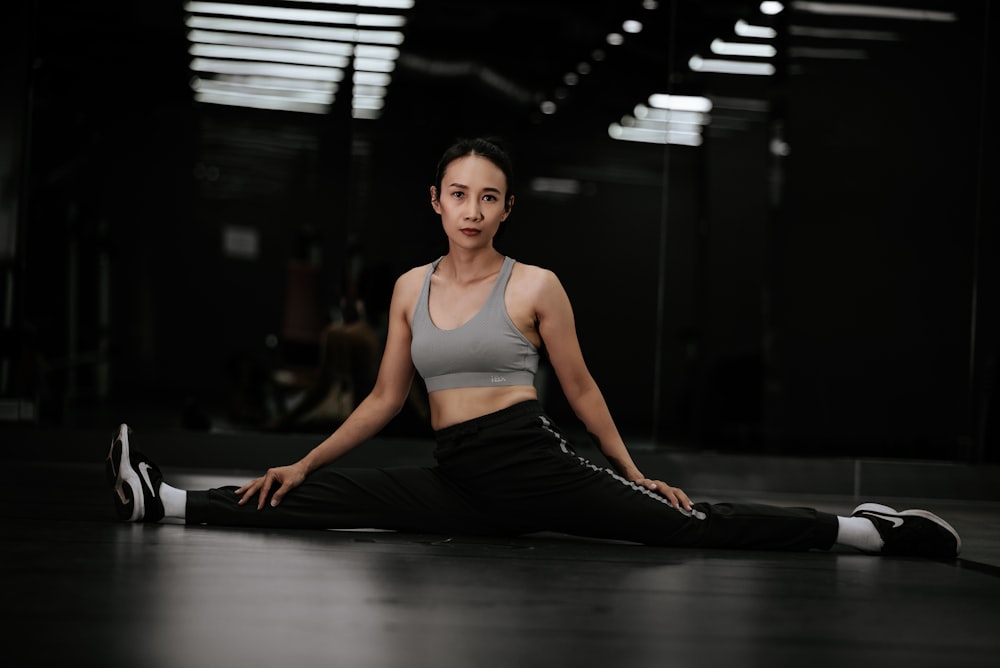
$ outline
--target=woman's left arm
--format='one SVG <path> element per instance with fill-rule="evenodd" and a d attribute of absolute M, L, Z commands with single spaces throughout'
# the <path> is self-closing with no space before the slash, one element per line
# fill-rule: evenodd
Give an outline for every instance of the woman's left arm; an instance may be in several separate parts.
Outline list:
<path fill-rule="evenodd" d="M 582 421 L 586 429 L 596 440 L 602 452 L 612 464 L 618 473 L 627 479 L 662 494 L 676 507 L 691 510 L 691 502 L 683 490 L 646 477 L 636 466 L 614 422 L 604 397 L 585 362 L 577 335 L 572 307 L 567 293 L 554 273 L 548 270 L 535 268 L 538 273 L 535 297 L 535 312 L 538 331 L 564 394 L 577 417 Z"/>

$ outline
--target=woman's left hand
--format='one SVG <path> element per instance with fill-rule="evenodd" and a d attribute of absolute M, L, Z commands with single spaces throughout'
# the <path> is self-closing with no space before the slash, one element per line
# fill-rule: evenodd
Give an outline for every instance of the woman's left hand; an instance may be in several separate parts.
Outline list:
<path fill-rule="evenodd" d="M 692 511 L 692 503 L 690 499 L 684 491 L 677 487 L 673 487 L 662 481 L 641 477 L 632 481 L 642 486 L 663 496 L 668 499 L 674 508 L 681 509 L 688 511 Z"/>

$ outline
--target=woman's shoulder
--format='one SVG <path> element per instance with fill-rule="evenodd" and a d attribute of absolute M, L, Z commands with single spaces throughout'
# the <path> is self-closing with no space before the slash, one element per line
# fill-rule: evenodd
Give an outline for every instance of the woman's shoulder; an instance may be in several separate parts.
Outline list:
<path fill-rule="evenodd" d="M 417 266 L 405 271 L 397 277 L 393 291 L 392 300 L 399 313 L 404 313 L 408 319 L 418 299 L 425 278 L 433 263 L 429 263 Z"/>
<path fill-rule="evenodd" d="M 512 272 L 512 279 L 515 275 L 521 280 L 532 283 L 543 284 L 554 282 L 558 282 L 558 278 L 553 270 L 541 266 L 524 263 L 516 260 Z"/>
<path fill-rule="evenodd" d="M 418 292 L 421 287 L 424 279 L 434 263 L 427 263 L 425 264 L 413 267 L 405 271 L 397 277 L 395 287 L 397 291 L 403 291 L 416 289 Z"/>
<path fill-rule="evenodd" d="M 429 262 L 411 268 L 405 271 L 399 276 L 399 280 L 412 280 L 415 278 L 423 279 L 434 264 L 433 262 Z"/>
<path fill-rule="evenodd" d="M 518 261 L 513 268 L 508 290 L 524 296 L 535 302 L 546 297 L 564 292 L 562 285 L 555 272 L 548 268 L 536 265 L 522 263 Z"/>

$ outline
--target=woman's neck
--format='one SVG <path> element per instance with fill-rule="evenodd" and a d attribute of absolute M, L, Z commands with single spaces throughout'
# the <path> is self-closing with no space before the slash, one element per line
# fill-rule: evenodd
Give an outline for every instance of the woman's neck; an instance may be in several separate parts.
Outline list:
<path fill-rule="evenodd" d="M 472 283 L 495 274 L 499 271 L 505 257 L 493 248 L 483 249 L 478 249 L 474 251 L 452 248 L 442 259 L 436 271 L 439 275 L 456 281 L 460 283 Z"/>

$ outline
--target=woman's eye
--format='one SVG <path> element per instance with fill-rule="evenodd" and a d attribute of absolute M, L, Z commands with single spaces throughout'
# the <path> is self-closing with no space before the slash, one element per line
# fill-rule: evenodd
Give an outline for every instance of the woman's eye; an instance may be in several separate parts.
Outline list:
<path fill-rule="evenodd" d="M 495 195 L 485 195 L 483 200 L 490 201 L 496 201 L 496 199 L 497 199 Z"/>

